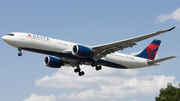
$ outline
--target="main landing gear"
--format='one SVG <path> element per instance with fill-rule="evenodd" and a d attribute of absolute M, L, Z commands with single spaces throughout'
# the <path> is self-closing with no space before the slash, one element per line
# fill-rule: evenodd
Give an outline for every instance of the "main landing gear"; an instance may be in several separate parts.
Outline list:
<path fill-rule="evenodd" d="M 22 49 L 20 48 L 18 48 L 19 54 L 18 52 L 18 56 L 22 56 L 22 51 L 21 53 Z"/>
<path fill-rule="evenodd" d="M 102 69 L 102 66 L 101 65 L 97 65 L 99 64 L 95 62 L 91 64 L 92 67 L 96 67 L 95 68 L 97 71 Z"/>
<path fill-rule="evenodd" d="M 79 66 L 73 70 L 75 71 L 73 72 L 78 73 L 79 76 L 82 76 L 86 73 L 83 71 L 81 71 L 81 68 Z M 102 66 L 100 64 L 99 66 L 97 62 L 93 62 L 91 65 L 93 68 L 94 66 L 97 71 L 102 69 Z"/>
<path fill-rule="evenodd" d="M 79 76 L 81 76 L 85 74 L 83 70 L 82 72 L 80 67 L 76 67 L 78 68 L 74 69 L 74 71 L 76 74 L 77 72 Z"/>

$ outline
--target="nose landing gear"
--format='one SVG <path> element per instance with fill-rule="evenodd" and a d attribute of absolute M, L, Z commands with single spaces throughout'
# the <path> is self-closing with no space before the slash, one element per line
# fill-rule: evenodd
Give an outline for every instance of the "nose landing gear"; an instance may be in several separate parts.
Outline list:
<path fill-rule="evenodd" d="M 18 52 L 18 56 L 22 56 L 22 51 L 21 53 L 22 49 L 20 48 L 18 48 L 19 54 Z"/>
<path fill-rule="evenodd" d="M 18 56 L 22 56 L 22 53 L 18 53 Z"/>

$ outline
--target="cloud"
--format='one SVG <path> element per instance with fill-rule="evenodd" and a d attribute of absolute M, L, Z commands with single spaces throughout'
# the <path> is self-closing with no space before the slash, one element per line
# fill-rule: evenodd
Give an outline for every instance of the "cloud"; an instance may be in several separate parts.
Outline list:
<path fill-rule="evenodd" d="M 178 82 L 177 82 L 175 77 L 173 76 L 163 76 L 165 75 L 158 76 L 152 75 L 149 75 L 145 76 L 137 76 L 130 78 L 110 77 L 112 78 L 106 77 L 100 79 L 101 83 L 97 83 L 97 87 L 90 87 L 80 91 L 75 91 L 69 94 L 63 93 L 64 94 L 59 94 L 57 98 L 59 99 L 57 100 L 98 100 L 113 99 L 135 96 L 135 95 L 146 96 L 153 96 L 158 95 L 160 88 L 164 88 L 168 82 L 172 82 L 174 84 L 172 85 L 178 86 Z M 89 82 L 86 82 L 86 86 L 88 83 Z M 89 77 L 88 79 L 90 79 Z"/>
<path fill-rule="evenodd" d="M 150 96 L 150 97 L 158 95 L 160 88 L 162 88 L 166 87 L 167 83 L 170 82 L 175 86 L 178 86 L 178 82 L 176 78 L 173 76 L 167 76 L 163 75 L 157 76 L 155 75 L 137 76 L 138 72 L 137 70 L 127 70 L 129 71 L 123 70 L 113 69 L 104 67 L 103 70 L 99 71 L 95 71 L 94 68 L 86 66 L 82 66 L 82 69 L 86 72 L 87 70 L 87 75 L 80 77 L 76 74 L 75 74 L 71 68 L 62 68 L 60 69 L 55 73 L 51 76 L 44 76 L 43 78 L 35 80 L 35 85 L 41 87 L 45 88 L 60 89 L 68 89 L 72 91 L 69 93 L 64 93 L 60 94 L 56 97 L 53 97 L 61 101 L 62 100 L 90 100 L 88 101 L 95 100 L 104 100 L 115 101 L 116 99 L 130 97 L 138 95 L 141 96 Z M 93 72 L 93 74 L 88 74 L 88 72 Z"/>
<path fill-rule="evenodd" d="M 173 12 L 169 14 L 162 14 L 158 16 L 156 21 L 157 23 L 164 22 L 164 21 L 172 19 L 180 22 L 180 8 L 179 8 Z"/>
<path fill-rule="evenodd" d="M 167 82 L 174 82 L 175 78 L 174 76 L 167 76 L 167 77 L 163 75 L 159 76 L 153 76 L 149 75 L 141 78 L 139 77 L 134 77 L 129 79 L 123 78 L 111 78 L 114 82 L 113 84 L 108 82 L 104 83 L 98 85 L 98 89 L 90 89 L 79 92 L 74 92 L 68 95 L 67 94 L 63 94 L 65 99 L 72 100 L 100 100 L 105 99 L 122 98 L 129 97 L 137 95 L 146 96 L 154 96 L 158 94 L 159 93 L 159 89 L 166 86 Z M 61 95 L 58 96 L 61 97 Z M 108 79 L 107 77 L 106 79 Z M 117 82 L 118 80 L 118 84 Z M 177 83 L 176 85 L 178 85 Z"/>
<path fill-rule="evenodd" d="M 30 94 L 32 95 L 28 98 L 22 101 L 57 101 L 57 99 L 54 95 L 44 96 L 45 95 L 38 96 L 34 93 L 32 94 Z"/>
<path fill-rule="evenodd" d="M 144 50 L 142 50 L 138 52 L 133 52 L 129 54 L 131 55 L 137 55 L 143 51 Z"/>
<path fill-rule="evenodd" d="M 99 71 L 97 71 L 93 68 L 89 66 L 82 66 L 82 70 L 84 70 L 86 74 L 84 76 L 80 77 L 76 74 L 74 73 L 72 68 L 63 68 L 59 69 L 56 73 L 51 76 L 47 76 L 47 75 L 40 79 L 38 79 L 35 81 L 35 85 L 38 86 L 46 88 L 60 88 L 77 89 L 82 89 L 87 88 L 91 86 L 94 86 L 99 83 L 104 82 L 110 82 L 114 83 L 111 78 L 113 73 L 113 76 L 118 76 L 125 77 L 123 76 L 130 77 L 134 76 L 138 74 L 138 71 L 134 69 L 127 69 L 123 70 L 119 69 L 115 69 L 103 66 L 103 69 Z M 115 77 L 114 79 L 116 79 Z"/>

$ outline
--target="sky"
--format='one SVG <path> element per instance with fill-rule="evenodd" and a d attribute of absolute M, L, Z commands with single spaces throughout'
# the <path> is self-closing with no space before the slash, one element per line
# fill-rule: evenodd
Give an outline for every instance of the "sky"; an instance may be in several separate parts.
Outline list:
<path fill-rule="evenodd" d="M 132 48 L 128 48 L 118 52 L 129 54 L 134 54 L 143 50 L 152 40 L 157 39 L 162 41 L 156 58 L 162 58 L 170 56 L 177 56 L 176 58 L 163 62 L 159 66 L 155 66 L 137 69 L 128 69 L 126 70 L 110 68 L 103 66 L 102 70 L 98 71 L 89 66 L 82 65 L 81 68 L 86 74 L 81 77 L 74 73 L 74 68 L 65 66 L 59 69 L 50 68 L 45 66 L 43 62 L 46 55 L 26 51 L 22 51 L 23 55 L 22 57 L 18 57 L 18 50 L 15 48 L 7 44 L 2 40 L 0 40 L 1 49 L 0 58 L 1 63 L 0 70 L 0 101 L 85 101 L 154 101 L 155 97 L 159 96 L 159 91 L 161 88 L 165 88 L 168 82 L 173 84 L 174 86 L 178 87 L 180 81 L 179 54 L 180 47 L 178 46 L 180 34 L 180 0 L 166 0 L 162 1 L 152 0 L 138 0 L 134 1 L 126 0 L 60 0 L 0 0 L 0 35 L 2 36 L 12 32 L 26 32 L 63 40 L 82 44 L 92 46 L 113 42 L 142 35 L 161 30 L 168 29 L 176 25 L 176 28 L 170 32 L 165 33 L 145 40 L 137 43 L 137 45 Z"/>

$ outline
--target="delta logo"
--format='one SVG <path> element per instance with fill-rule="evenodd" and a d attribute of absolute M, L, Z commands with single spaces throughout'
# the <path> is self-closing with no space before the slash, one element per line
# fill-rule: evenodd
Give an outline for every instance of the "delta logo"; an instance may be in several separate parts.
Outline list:
<path fill-rule="evenodd" d="M 34 34 L 30 35 L 32 34 L 28 34 L 27 37 L 40 40 L 48 41 L 51 40 L 47 37 L 36 35 L 32 35 Z"/>

